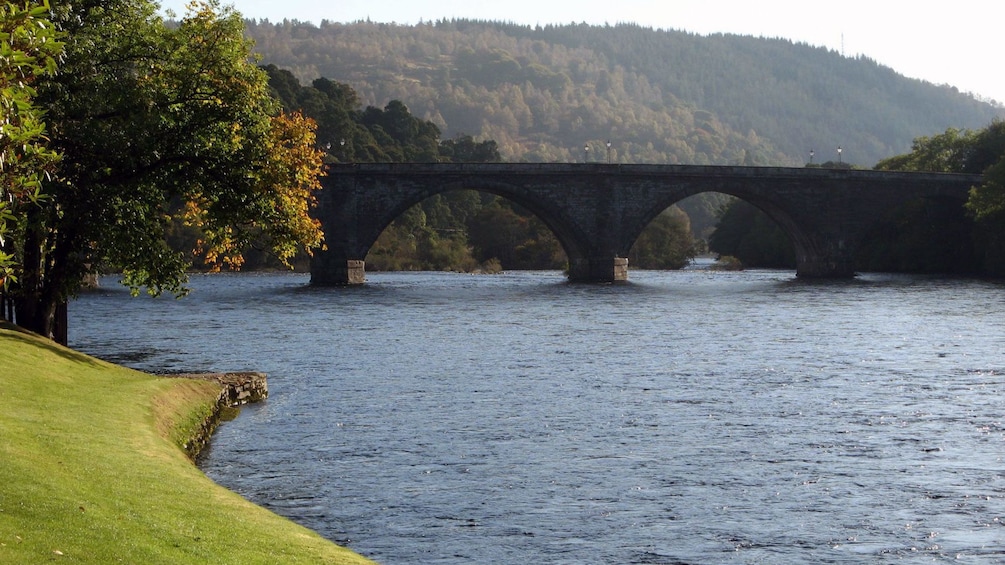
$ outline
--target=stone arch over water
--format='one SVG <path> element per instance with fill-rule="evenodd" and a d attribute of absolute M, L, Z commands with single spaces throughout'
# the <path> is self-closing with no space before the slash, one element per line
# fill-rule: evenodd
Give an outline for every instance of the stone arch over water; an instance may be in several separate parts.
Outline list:
<path fill-rule="evenodd" d="M 325 230 L 327 250 L 317 253 L 312 264 L 312 283 L 322 285 L 363 283 L 366 253 L 382 232 L 395 218 L 426 198 L 451 190 L 466 189 L 496 194 L 529 210 L 551 229 L 570 258 L 569 278 L 574 281 L 605 282 L 628 279 L 627 255 L 633 243 L 654 218 L 673 203 L 703 192 L 720 192 L 748 201 L 768 214 L 791 237 L 796 253 L 798 277 L 853 277 L 853 258 L 858 244 L 878 219 L 909 198 L 938 197 L 964 203 L 971 187 L 983 180 L 977 175 L 757 167 L 728 167 L 671 165 L 536 164 L 340 164 L 331 168 L 315 212 Z"/>

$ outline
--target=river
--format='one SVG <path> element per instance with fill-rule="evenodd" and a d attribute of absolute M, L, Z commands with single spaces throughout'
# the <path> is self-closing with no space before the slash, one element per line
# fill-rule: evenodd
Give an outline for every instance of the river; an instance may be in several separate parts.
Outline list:
<path fill-rule="evenodd" d="M 697 269 L 674 272 L 633 271 L 628 285 L 571 285 L 557 272 L 520 272 L 481 276 L 445 273 L 372 273 L 362 288 L 315 289 L 304 274 L 195 275 L 188 298 L 133 298 L 112 279 L 70 304 L 70 344 L 77 349 L 137 368 L 154 371 L 263 371 L 269 374 L 270 398 L 222 426 L 199 466 L 217 482 L 385 565 L 418 564 L 620 564 L 1005 562 L 1005 285 L 990 282 L 934 277 L 869 274 L 847 281 L 797 281 L 791 271 L 716 272 Z"/>

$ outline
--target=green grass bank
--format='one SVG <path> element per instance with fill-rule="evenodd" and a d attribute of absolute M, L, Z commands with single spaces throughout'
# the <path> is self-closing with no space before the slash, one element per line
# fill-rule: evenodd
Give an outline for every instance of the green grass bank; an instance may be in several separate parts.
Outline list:
<path fill-rule="evenodd" d="M 179 446 L 210 411 L 220 389 L 216 383 L 155 377 L 98 360 L 0 323 L 0 564 L 76 563 L 115 564 L 352 564 L 373 563 L 304 528 L 253 504 L 211 481 L 190 461 Z"/>

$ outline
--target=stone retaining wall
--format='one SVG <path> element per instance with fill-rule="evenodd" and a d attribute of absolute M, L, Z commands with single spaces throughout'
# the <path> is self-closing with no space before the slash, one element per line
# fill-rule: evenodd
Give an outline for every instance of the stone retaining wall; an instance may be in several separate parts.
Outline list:
<path fill-rule="evenodd" d="M 236 416 L 235 409 L 242 405 L 262 401 L 268 397 L 267 374 L 258 372 L 232 372 L 224 373 L 174 374 L 165 376 L 212 381 L 220 384 L 222 389 L 210 414 L 183 447 L 191 459 L 195 460 L 208 444 L 213 433 L 221 421 Z"/>
<path fill-rule="evenodd" d="M 227 373 L 209 373 L 172 375 L 176 377 L 214 381 L 219 383 L 224 387 L 218 402 L 230 407 L 234 407 L 263 400 L 268 397 L 267 374 L 258 372 L 229 372 Z"/>

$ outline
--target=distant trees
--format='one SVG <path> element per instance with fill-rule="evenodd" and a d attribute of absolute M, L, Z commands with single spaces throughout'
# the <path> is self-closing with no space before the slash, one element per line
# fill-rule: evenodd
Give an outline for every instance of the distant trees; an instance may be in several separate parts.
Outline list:
<path fill-rule="evenodd" d="M 501 156 L 499 152 L 497 143 L 493 140 L 486 140 L 478 143 L 469 135 L 458 135 L 451 139 L 444 140 L 440 142 L 439 152 L 442 159 L 452 162 L 501 162 Z"/>
<path fill-rule="evenodd" d="M 498 200 L 482 208 L 468 223 L 471 244 L 476 258 L 482 263 L 498 260 L 503 269 L 562 269 L 567 261 L 565 254 L 557 240 L 549 229 L 536 217 L 504 201 Z"/>
<path fill-rule="evenodd" d="M 688 265 L 698 253 L 698 244 L 693 235 L 688 215 L 676 206 L 672 206 L 659 215 L 640 236 L 633 246 L 628 256 L 630 266 L 634 268 L 663 270 L 672 269 L 680 269 Z"/>
<path fill-rule="evenodd" d="M 441 22 L 413 27 L 373 24 L 345 26 L 337 24 L 315 28 L 298 24 L 283 25 L 249 22 L 249 31 L 268 62 L 287 68 L 300 77 L 332 76 L 352 85 L 367 103 L 377 107 L 389 100 L 406 100 L 414 113 L 436 124 L 449 137 L 462 133 L 496 141 L 499 151 L 511 160 L 580 161 L 583 143 L 603 144 L 607 139 L 615 139 L 618 162 L 670 162 L 721 163 L 740 161 L 747 154 L 766 163 L 785 159 L 766 139 L 759 139 L 725 125 L 711 112 L 703 112 L 694 105 L 682 102 L 661 89 L 639 71 L 604 58 L 601 52 L 579 45 L 565 45 L 544 33 L 536 39 L 523 28 L 468 22 Z M 338 53 L 324 58 L 286 48 L 289 41 L 309 42 L 319 53 Z M 688 137 L 704 141 L 700 147 L 688 146 Z"/>

